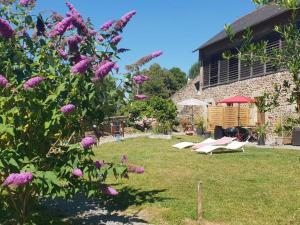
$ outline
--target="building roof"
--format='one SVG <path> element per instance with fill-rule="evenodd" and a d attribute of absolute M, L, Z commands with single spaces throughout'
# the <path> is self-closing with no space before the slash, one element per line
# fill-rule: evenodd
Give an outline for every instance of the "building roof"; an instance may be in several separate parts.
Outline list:
<path fill-rule="evenodd" d="M 264 6 L 259 8 L 232 23 L 231 25 L 233 33 L 238 33 L 244 30 L 249 27 L 252 27 L 263 22 L 275 17 L 283 13 L 288 11 L 288 9 L 284 8 L 279 8 L 278 6 L 272 5 L 266 5 Z M 201 46 L 194 51 L 196 51 L 204 48 L 217 42 L 227 38 L 227 34 L 225 30 L 222 30 L 222 31 L 206 42 Z"/>

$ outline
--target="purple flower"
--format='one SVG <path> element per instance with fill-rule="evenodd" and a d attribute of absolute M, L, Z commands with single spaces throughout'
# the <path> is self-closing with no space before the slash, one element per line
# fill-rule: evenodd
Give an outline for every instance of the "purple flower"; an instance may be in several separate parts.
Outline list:
<path fill-rule="evenodd" d="M 5 180 L 2 185 L 5 186 L 7 186 L 13 184 L 15 179 L 16 178 L 18 174 L 17 173 L 13 173 L 9 175 Z"/>
<path fill-rule="evenodd" d="M 34 77 L 25 82 L 25 84 L 23 86 L 25 90 L 27 90 L 33 88 L 43 81 L 44 80 L 46 79 L 44 77 L 36 76 L 38 77 Z"/>
<path fill-rule="evenodd" d="M 85 23 L 82 17 L 72 4 L 69 2 L 65 3 L 70 10 L 72 12 L 67 15 L 71 18 L 72 18 L 72 24 L 79 30 L 83 33 L 84 33 L 88 34 L 89 32 L 88 28 L 87 28 Z"/>
<path fill-rule="evenodd" d="M 137 166 L 133 165 L 128 165 L 128 172 L 133 173 L 141 174 L 144 173 L 144 167 Z"/>
<path fill-rule="evenodd" d="M 93 145 L 97 144 L 97 142 L 94 138 L 90 137 L 87 137 L 83 138 L 81 142 L 80 141 L 81 146 L 85 149 L 88 149 Z"/>
<path fill-rule="evenodd" d="M 57 51 L 59 55 L 60 56 L 64 59 L 66 60 L 68 58 L 68 54 L 64 51 L 60 49 L 57 50 Z"/>
<path fill-rule="evenodd" d="M 66 115 L 72 113 L 75 109 L 75 105 L 71 104 L 68 104 L 66 105 L 62 107 L 61 107 L 60 111 Z"/>
<path fill-rule="evenodd" d="M 14 31 L 7 21 L 5 20 L 0 18 L 0 36 L 1 36 L 5 38 L 11 38 L 14 32 Z"/>
<path fill-rule="evenodd" d="M 78 35 L 72 35 L 74 36 L 70 36 L 67 41 L 68 43 L 69 48 L 70 52 L 74 52 L 78 50 L 78 45 L 81 41 L 82 43 L 82 38 Z"/>
<path fill-rule="evenodd" d="M 93 30 L 94 29 L 89 29 L 89 35 L 92 36 L 96 36 L 98 34 L 97 31 Z"/>
<path fill-rule="evenodd" d="M 88 68 L 91 61 L 91 59 L 89 58 L 85 58 L 87 59 L 84 59 L 75 64 L 71 69 L 71 72 L 74 74 L 78 74 L 78 73 L 82 74 L 86 72 Z"/>
<path fill-rule="evenodd" d="M 104 185 L 101 187 L 101 190 L 104 194 L 112 196 L 115 196 L 119 194 L 115 189 L 110 186 Z"/>
<path fill-rule="evenodd" d="M 118 36 L 113 37 L 111 41 L 111 44 L 116 45 L 122 40 L 122 36 L 118 35 Z"/>
<path fill-rule="evenodd" d="M 97 81 L 103 78 L 114 68 L 115 64 L 114 62 L 106 61 L 104 62 L 99 64 L 96 68 L 94 79 L 94 81 Z"/>
<path fill-rule="evenodd" d="M 154 58 L 161 56 L 163 53 L 163 51 L 157 51 L 155 52 L 154 52 L 150 55 Z"/>
<path fill-rule="evenodd" d="M 128 157 L 126 155 L 122 155 L 120 159 L 120 161 L 123 165 L 124 164 L 128 162 Z"/>
<path fill-rule="evenodd" d="M 145 56 L 141 58 L 133 64 L 131 65 L 127 65 L 126 68 L 127 70 L 132 71 L 137 68 L 138 68 L 143 65 L 147 63 L 157 57 L 158 57 L 164 53 L 161 51 L 157 51 L 155 52 L 154 52 L 149 55 Z"/>
<path fill-rule="evenodd" d="M 136 100 L 143 100 L 147 98 L 147 96 L 143 95 L 135 95 L 134 98 Z"/>
<path fill-rule="evenodd" d="M 61 21 L 56 24 L 53 30 L 49 33 L 49 37 L 53 37 L 51 38 L 58 36 L 63 35 L 66 31 L 68 27 L 72 24 L 73 18 L 71 17 L 67 17 L 65 18 Z"/>
<path fill-rule="evenodd" d="M 98 34 L 97 33 L 97 38 L 99 42 L 103 42 L 105 39 L 102 35 Z"/>
<path fill-rule="evenodd" d="M 83 175 L 83 173 L 80 169 L 77 168 L 73 169 L 73 170 L 72 174 L 77 177 L 82 177 Z"/>
<path fill-rule="evenodd" d="M 95 160 L 95 166 L 98 170 L 99 169 L 106 164 L 105 163 L 103 160 L 101 160 L 99 161 L 98 159 L 96 162 Z"/>
<path fill-rule="evenodd" d="M 113 21 L 109 21 L 105 23 L 99 28 L 102 30 L 106 31 L 112 26 L 114 22 Z"/>
<path fill-rule="evenodd" d="M 135 76 L 132 78 L 133 80 L 136 84 L 140 84 L 144 83 L 144 82 L 149 80 L 150 78 L 148 76 L 144 75 L 139 75 Z"/>
<path fill-rule="evenodd" d="M 8 86 L 8 80 L 2 75 L 0 75 L 0 87 L 3 87 L 4 88 Z"/>
<path fill-rule="evenodd" d="M 136 10 L 132 10 L 134 11 L 131 11 L 122 16 L 121 19 L 116 22 L 115 27 L 114 27 L 116 31 L 119 31 L 123 29 L 131 19 L 136 13 Z"/>
<path fill-rule="evenodd" d="M 29 183 L 33 180 L 33 174 L 30 172 L 23 172 L 19 173 L 15 173 L 11 174 L 7 177 L 3 183 L 3 187 L 4 186 L 12 185 L 17 187 L 28 184 Z"/>
<path fill-rule="evenodd" d="M 73 59 L 74 63 L 76 64 L 81 61 L 87 59 L 88 59 L 88 57 L 84 55 L 76 55 Z"/>
<path fill-rule="evenodd" d="M 135 171 L 135 173 L 140 174 L 144 173 L 144 167 L 137 167 Z"/>
<path fill-rule="evenodd" d="M 20 4 L 24 6 L 27 6 L 34 3 L 36 1 L 34 0 L 20 0 Z"/>

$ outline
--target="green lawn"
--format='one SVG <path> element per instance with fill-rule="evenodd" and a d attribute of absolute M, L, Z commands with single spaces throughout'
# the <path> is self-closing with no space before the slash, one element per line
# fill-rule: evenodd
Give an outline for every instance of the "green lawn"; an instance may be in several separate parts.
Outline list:
<path fill-rule="evenodd" d="M 120 143 L 110 143 L 99 146 L 96 150 L 96 158 L 117 162 L 122 154 L 127 154 L 130 163 L 141 165 L 145 167 L 145 173 L 141 175 L 131 175 L 129 180 L 111 181 L 113 183 L 117 183 L 116 187 L 120 191 L 120 195 L 111 204 L 116 203 L 121 210 L 126 210 L 131 212 L 141 210 L 149 222 L 156 224 L 185 224 L 185 219 L 196 219 L 196 193 L 198 180 L 204 183 L 204 197 L 205 219 L 212 222 L 235 225 L 300 224 L 300 151 L 278 150 L 247 148 L 245 153 L 238 153 L 218 154 L 210 156 L 193 153 L 189 149 L 181 150 L 176 150 L 171 147 L 172 144 L 187 140 L 197 141 L 196 137 L 178 137 L 171 140 L 156 140 L 145 138 L 127 140 Z"/>

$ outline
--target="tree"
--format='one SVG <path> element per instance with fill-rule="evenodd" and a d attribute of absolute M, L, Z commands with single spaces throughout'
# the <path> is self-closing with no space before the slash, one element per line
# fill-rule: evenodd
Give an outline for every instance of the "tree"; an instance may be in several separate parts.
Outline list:
<path fill-rule="evenodd" d="M 152 64 L 149 69 L 143 70 L 141 73 L 146 75 L 149 76 L 150 80 L 142 86 L 140 90 L 145 94 L 149 96 L 149 97 L 156 96 L 164 98 L 168 98 L 184 86 L 185 86 L 187 80 L 186 75 L 186 74 L 176 67 L 169 70 L 163 68 L 158 64 Z"/>
<path fill-rule="evenodd" d="M 290 72 L 292 79 L 292 84 L 289 80 L 284 80 L 280 83 L 274 84 L 274 94 L 272 95 L 267 93 L 263 94 L 269 96 L 269 102 L 273 102 L 275 106 L 277 105 L 276 101 L 279 94 L 287 95 L 287 101 L 291 104 L 296 103 L 298 113 L 300 108 L 300 75 L 299 77 L 300 69 L 300 48 L 299 44 L 300 32 L 297 25 L 297 16 L 299 9 L 299 5 L 298 0 L 278 0 L 274 1 L 262 0 L 252 0 L 255 4 L 260 5 L 272 4 L 281 7 L 287 8 L 291 10 L 291 16 L 288 23 L 285 25 L 279 25 L 274 27 L 274 32 L 278 33 L 284 41 L 284 47 L 281 49 L 273 49 L 273 51 L 266 56 L 265 51 L 268 41 L 263 41 L 255 43 L 252 42 L 253 38 L 252 32 L 249 28 L 244 32 L 241 47 L 237 49 L 238 53 L 239 54 L 233 55 L 229 53 L 224 54 L 224 58 L 238 57 L 242 60 L 248 61 L 250 63 L 257 62 L 268 63 L 277 68 L 284 68 Z M 231 26 L 226 25 L 225 28 L 230 40 L 235 41 L 235 35 L 232 30 Z M 270 109 L 270 105 L 267 106 L 268 110 Z"/>
<path fill-rule="evenodd" d="M 195 77 L 199 76 L 200 72 L 200 64 L 201 63 L 198 62 L 194 63 L 191 67 L 189 71 L 189 78 L 192 79 L 197 78 Z"/>

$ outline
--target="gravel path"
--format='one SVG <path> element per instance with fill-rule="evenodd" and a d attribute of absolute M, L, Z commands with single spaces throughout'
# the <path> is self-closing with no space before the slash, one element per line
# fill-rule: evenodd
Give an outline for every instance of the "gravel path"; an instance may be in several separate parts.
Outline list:
<path fill-rule="evenodd" d="M 135 134 L 125 134 L 123 138 L 122 136 L 119 140 L 119 141 L 121 141 L 127 139 L 142 137 L 146 137 L 152 134 L 150 133 L 137 133 Z M 116 142 L 118 141 L 118 139 L 114 137 L 111 135 L 109 136 L 107 136 L 101 137 L 99 143 L 98 141 L 98 145 L 100 145 L 106 143 L 112 142 Z"/>
<path fill-rule="evenodd" d="M 94 199 L 87 199 L 83 196 L 79 195 L 73 199 L 68 201 L 59 199 L 53 200 L 43 200 L 41 204 L 48 209 L 59 215 L 63 215 L 65 221 L 71 222 L 71 224 L 77 225 L 81 224 L 100 225 L 104 224 L 107 225 L 148 225 L 147 221 L 144 220 L 134 215 L 125 215 L 120 211 L 108 211 L 105 207 L 101 207 L 99 200 Z"/>

